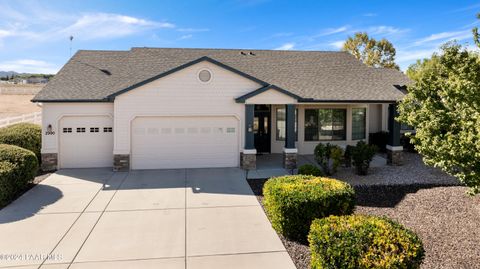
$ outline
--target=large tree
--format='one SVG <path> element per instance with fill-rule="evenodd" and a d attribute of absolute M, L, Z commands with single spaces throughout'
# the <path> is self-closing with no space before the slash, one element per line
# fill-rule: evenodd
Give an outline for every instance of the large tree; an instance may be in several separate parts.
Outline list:
<path fill-rule="evenodd" d="M 408 74 L 414 82 L 408 89 L 408 93 L 399 105 L 399 120 L 416 128 L 416 134 L 410 138 L 418 151 L 423 157 L 426 164 L 438 167 L 457 178 L 470 188 L 472 194 L 480 193 L 480 58 L 477 53 L 470 51 L 455 43 L 447 43 L 441 47 L 441 51 L 435 54 L 429 59 L 419 61 L 408 70 Z"/>
<path fill-rule="evenodd" d="M 378 41 L 373 38 L 369 37 L 366 32 L 356 32 L 353 37 L 348 37 L 343 46 L 342 50 L 350 53 L 367 65 L 369 66 L 378 67 L 392 68 L 399 69 L 398 65 L 395 63 L 395 59 L 396 51 L 392 43 L 391 43 L 386 39 L 382 39 Z"/>

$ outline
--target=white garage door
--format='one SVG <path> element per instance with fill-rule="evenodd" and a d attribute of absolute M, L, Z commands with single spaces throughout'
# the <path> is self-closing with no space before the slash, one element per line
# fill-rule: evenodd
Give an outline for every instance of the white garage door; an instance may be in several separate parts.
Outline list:
<path fill-rule="evenodd" d="M 238 136 L 238 120 L 234 117 L 216 117 L 141 117 L 134 120 L 132 126 L 132 169 L 139 169 L 191 168 L 213 167 L 234 167 L 238 166 L 239 155 Z"/>
<path fill-rule="evenodd" d="M 107 116 L 87 116 L 85 117 L 64 117 L 60 122 L 60 135 L 59 152 L 60 168 L 80 168 L 103 167 L 112 167 L 113 163 L 113 122 L 111 118 Z"/>

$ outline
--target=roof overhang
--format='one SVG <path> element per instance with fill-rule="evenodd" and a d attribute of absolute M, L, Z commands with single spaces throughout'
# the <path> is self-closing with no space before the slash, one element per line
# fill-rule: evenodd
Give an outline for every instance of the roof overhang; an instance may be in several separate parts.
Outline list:
<path fill-rule="evenodd" d="M 263 104 L 289 104 L 296 103 L 303 98 L 279 87 L 274 85 L 267 85 L 241 96 L 235 99 L 236 103 Z"/>

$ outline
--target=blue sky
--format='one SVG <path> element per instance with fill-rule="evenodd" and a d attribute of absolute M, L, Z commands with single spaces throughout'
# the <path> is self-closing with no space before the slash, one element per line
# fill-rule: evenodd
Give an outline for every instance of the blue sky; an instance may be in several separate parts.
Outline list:
<path fill-rule="evenodd" d="M 366 31 L 375 38 L 388 38 L 397 49 L 397 61 L 403 70 L 418 59 L 430 56 L 442 43 L 454 39 L 467 44 L 472 44 L 471 28 L 478 24 L 474 14 L 480 11 L 480 1 L 367 1 L 290 1 L 248 0 L 200 1 L 134 1 L 130 0 L 102 1 L 30 1 L 8 1 L 0 0 L 0 70 L 6 71 L 56 73 L 70 56 L 69 36 L 74 35 L 73 52 L 80 49 L 117 50 L 127 50 L 134 47 L 246 48 L 255 49 L 334 50 L 339 50 L 344 40 L 357 31 Z"/>

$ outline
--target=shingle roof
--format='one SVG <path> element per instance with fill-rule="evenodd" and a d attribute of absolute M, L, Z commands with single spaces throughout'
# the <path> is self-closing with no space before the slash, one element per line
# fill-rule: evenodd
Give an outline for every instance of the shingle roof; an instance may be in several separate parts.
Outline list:
<path fill-rule="evenodd" d="M 409 83 L 408 78 L 401 72 L 390 69 L 368 67 L 346 52 L 292 51 L 217 49 L 134 48 L 129 51 L 78 51 L 58 73 L 35 97 L 33 101 L 43 102 L 68 101 L 113 101 L 112 97 L 117 93 L 159 75 L 201 58 L 206 57 L 258 79 L 265 85 L 270 84 L 292 93 L 310 101 L 393 101 L 401 99 L 404 94 L 393 85 L 405 85 Z"/>

